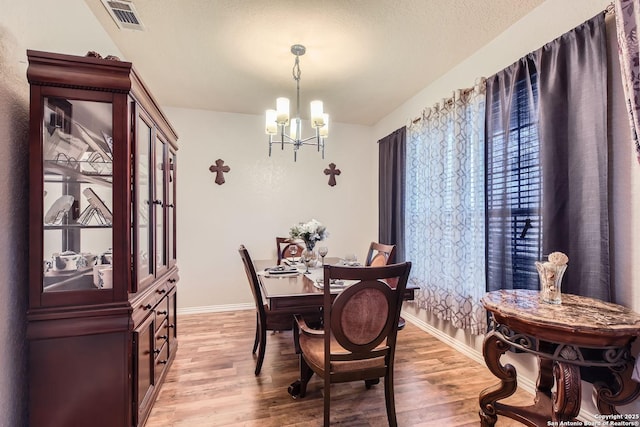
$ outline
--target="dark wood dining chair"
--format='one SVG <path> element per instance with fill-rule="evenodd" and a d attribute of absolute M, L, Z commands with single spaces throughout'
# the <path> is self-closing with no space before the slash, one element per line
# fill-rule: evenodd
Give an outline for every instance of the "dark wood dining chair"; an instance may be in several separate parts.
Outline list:
<path fill-rule="evenodd" d="M 294 340 L 299 357 L 300 379 L 289 386 L 289 393 L 295 397 L 305 397 L 308 381 L 315 373 L 324 379 L 324 426 L 330 426 L 330 385 L 334 383 L 364 380 L 367 389 L 377 382 L 370 381 L 384 377 L 385 399 L 388 422 L 390 426 L 397 426 L 394 397 L 393 372 L 398 324 L 403 298 L 411 266 L 410 262 L 379 267 L 353 267 L 324 265 L 323 311 L 324 319 L 323 330 L 312 329 L 302 316 L 295 316 Z M 332 301 L 330 285 L 335 280 L 356 281 L 349 285 Z M 397 281 L 395 288 L 387 285 L 390 278 Z"/>
<path fill-rule="evenodd" d="M 395 245 L 391 245 L 383 244 L 375 242 L 371 242 L 367 255 L 365 263 L 366 266 L 381 266 L 390 264 L 395 261 Z"/>
<path fill-rule="evenodd" d="M 382 266 L 394 263 L 395 259 L 395 251 L 396 245 L 391 245 L 374 242 L 371 242 L 367 255 L 365 263 L 365 266 Z M 400 317 L 398 326 L 399 330 L 403 329 L 407 323 L 404 318 Z"/>
<path fill-rule="evenodd" d="M 266 344 L 267 331 L 274 331 L 291 330 L 293 326 L 293 322 L 291 314 L 275 314 L 270 311 L 268 306 L 264 301 L 258 277 L 252 260 L 245 246 L 241 244 L 239 251 L 251 289 L 254 299 L 256 307 L 256 328 L 254 344 L 252 352 L 255 353 L 258 348 L 258 353 L 256 362 L 255 375 L 259 375 L 264 359 Z"/>
<path fill-rule="evenodd" d="M 282 260 L 283 259 L 290 255 L 290 248 L 293 246 L 297 247 L 297 257 L 300 257 L 302 253 L 305 248 L 302 244 L 292 240 L 291 238 L 280 237 L 276 237 L 277 253 L 277 264 L 280 265 Z"/>

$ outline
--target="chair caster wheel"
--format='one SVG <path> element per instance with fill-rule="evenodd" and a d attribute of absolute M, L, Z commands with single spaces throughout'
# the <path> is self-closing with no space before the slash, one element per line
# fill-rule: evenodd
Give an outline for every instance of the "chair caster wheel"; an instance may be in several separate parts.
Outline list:
<path fill-rule="evenodd" d="M 379 377 L 374 379 L 369 379 L 365 380 L 365 385 L 366 389 L 370 389 L 373 385 L 378 384 L 380 381 Z"/>
<path fill-rule="evenodd" d="M 288 392 L 294 399 L 299 397 L 301 389 L 301 382 L 298 380 L 294 382 L 288 387 Z"/>

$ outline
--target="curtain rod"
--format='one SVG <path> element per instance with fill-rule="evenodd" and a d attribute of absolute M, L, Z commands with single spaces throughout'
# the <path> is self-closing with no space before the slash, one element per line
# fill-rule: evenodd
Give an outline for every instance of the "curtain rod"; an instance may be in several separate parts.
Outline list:
<path fill-rule="evenodd" d="M 455 100 L 455 93 L 452 97 L 445 99 L 443 98 L 440 103 L 445 106 L 449 106 L 453 104 Z M 475 87 L 470 87 L 472 88 L 459 89 L 459 90 L 463 96 L 468 94 L 472 92 L 473 91 Z M 421 121 L 424 113 L 424 108 L 423 111 L 420 116 L 417 117 L 411 120 L 411 124 L 415 124 Z"/>
<path fill-rule="evenodd" d="M 604 13 L 605 15 L 614 14 L 615 12 L 615 10 L 614 3 L 612 2 L 605 8 Z"/>

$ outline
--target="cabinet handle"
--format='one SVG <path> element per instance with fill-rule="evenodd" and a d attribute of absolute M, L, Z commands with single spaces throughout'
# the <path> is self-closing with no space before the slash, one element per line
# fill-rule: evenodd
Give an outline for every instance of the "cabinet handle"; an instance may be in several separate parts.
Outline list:
<path fill-rule="evenodd" d="M 159 289 L 158 288 L 157 293 L 162 294 L 166 293 L 166 289 Z"/>
<path fill-rule="evenodd" d="M 148 304 L 142 307 L 146 310 L 148 310 L 152 309 L 153 306 L 150 304 Z"/>
<path fill-rule="evenodd" d="M 158 361 L 158 364 L 166 364 L 169 362 L 166 360 L 162 360 Z"/>
<path fill-rule="evenodd" d="M 175 206 L 174 204 L 168 204 L 167 207 L 172 208 L 176 207 Z"/>
<path fill-rule="evenodd" d="M 175 328 L 175 324 L 170 324 L 169 323 L 168 328 Z"/>
<path fill-rule="evenodd" d="M 163 311 L 157 311 L 156 313 L 160 315 L 166 315 L 167 313 L 167 311 L 165 310 Z"/>
<path fill-rule="evenodd" d="M 159 336 L 158 335 L 157 340 L 165 340 L 165 342 L 168 338 L 168 336 L 164 335 L 163 336 Z"/>
<path fill-rule="evenodd" d="M 156 349 L 152 352 L 156 355 L 158 355 L 161 351 L 162 350 Z"/>
<path fill-rule="evenodd" d="M 153 204 L 157 205 L 161 205 L 163 204 L 162 200 L 157 199 L 153 201 Z"/>
<path fill-rule="evenodd" d="M 175 283 L 177 280 L 175 278 L 171 278 L 167 280 L 169 281 L 167 282 L 171 283 Z"/>

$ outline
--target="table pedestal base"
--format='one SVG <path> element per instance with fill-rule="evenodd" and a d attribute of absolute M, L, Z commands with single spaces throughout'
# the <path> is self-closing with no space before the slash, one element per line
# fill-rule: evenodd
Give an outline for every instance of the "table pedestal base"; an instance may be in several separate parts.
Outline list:
<path fill-rule="evenodd" d="M 481 427 L 494 427 L 498 415 L 506 416 L 532 427 L 547 425 L 551 421 L 558 424 L 562 421 L 575 421 L 580 411 L 581 399 L 581 386 L 580 363 L 585 361 L 567 360 L 555 360 L 551 357 L 545 357 L 538 352 L 531 351 L 538 354 L 539 368 L 536 395 L 532 406 L 518 407 L 497 402 L 514 394 L 517 388 L 517 375 L 515 367 L 510 364 L 502 365 L 499 358 L 514 345 L 495 329 L 486 336 L 483 347 L 483 354 L 488 368 L 501 382 L 482 391 L 479 398 Z M 640 385 L 631 379 L 631 372 L 633 368 L 633 359 L 621 361 L 622 365 L 608 366 L 614 378 L 613 385 L 602 382 L 594 384 L 594 396 L 600 414 L 617 414 L 616 406 L 630 403 L 640 395 Z M 555 382 L 556 392 L 551 392 Z"/>

